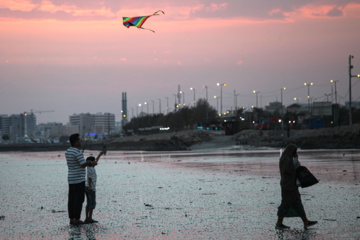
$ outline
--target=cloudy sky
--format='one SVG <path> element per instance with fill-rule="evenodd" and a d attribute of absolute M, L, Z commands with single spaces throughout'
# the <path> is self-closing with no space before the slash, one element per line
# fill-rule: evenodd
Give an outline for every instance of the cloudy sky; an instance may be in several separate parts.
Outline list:
<path fill-rule="evenodd" d="M 303 84 L 314 82 L 310 89 L 310 95 L 314 101 L 331 101 L 332 85 L 329 80 L 338 80 L 337 85 L 338 98 L 342 104 L 349 99 L 349 79 L 348 74 L 349 54 L 353 55 L 353 75 L 360 73 L 360 1 L 342 0 L 279 0 L 275 1 L 263 0 L 181 0 L 132 1 L 111 0 L 0 0 L 0 114 L 17 114 L 26 111 L 55 111 L 38 114 L 38 122 L 56 121 L 66 123 L 73 113 L 85 113 L 110 112 L 115 114 L 118 122 L 121 116 L 121 92 L 127 92 L 129 115 L 137 110 L 139 104 L 149 103 L 149 112 L 152 113 L 152 100 L 155 104 L 155 112 L 159 112 L 159 98 L 164 113 L 168 102 L 172 110 L 179 84 L 184 93 L 186 104 L 192 104 L 194 93 L 190 88 L 195 88 L 195 98 L 206 98 L 206 85 L 210 104 L 217 105 L 214 95 L 220 96 L 220 88 L 216 83 L 227 83 L 223 88 L 223 111 L 234 108 L 234 90 L 237 95 L 237 106 L 251 107 L 256 104 L 256 95 L 253 90 L 258 91 L 258 105 L 263 107 L 272 101 L 281 100 L 281 87 L 287 87 L 283 92 L 283 101 L 286 106 L 295 102 L 294 96 L 301 102 L 307 103 L 308 88 Z M 122 17 L 149 15 L 160 9 L 166 13 L 149 18 L 143 26 L 157 32 L 123 27 Z M 352 78 L 352 101 L 360 101 L 360 79 Z"/>

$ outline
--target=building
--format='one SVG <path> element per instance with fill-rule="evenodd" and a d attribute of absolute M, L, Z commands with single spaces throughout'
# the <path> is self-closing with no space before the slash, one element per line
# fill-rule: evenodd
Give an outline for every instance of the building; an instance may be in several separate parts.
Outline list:
<path fill-rule="evenodd" d="M 61 123 L 51 122 L 53 123 L 39 124 L 37 127 L 37 136 L 46 139 L 57 139 L 61 137 L 62 136 L 70 136 L 71 134 L 78 133 L 79 128 L 77 127 L 79 126 L 64 125 Z"/>
<path fill-rule="evenodd" d="M 9 141 L 13 143 L 18 143 L 22 142 L 24 138 L 29 136 L 34 136 L 35 132 L 36 124 L 36 117 L 32 112 L 31 114 L 27 113 L 22 113 L 20 114 L 14 114 L 9 116 L 7 115 L 1 115 L 0 118 L 0 128 L 1 136 L 6 135 L 10 136 L 9 137 Z"/>
<path fill-rule="evenodd" d="M 360 109 L 360 101 L 351 101 L 351 104 L 352 108 L 359 109 Z M 345 103 L 345 107 L 348 108 L 349 108 L 349 101 L 346 101 Z"/>
<path fill-rule="evenodd" d="M 313 102 L 312 111 L 312 115 L 315 116 L 332 116 L 332 103 L 330 102 Z"/>
<path fill-rule="evenodd" d="M 300 113 L 308 113 L 309 111 L 308 104 L 295 103 L 288 106 L 286 109 L 287 112 L 299 114 Z"/>
<path fill-rule="evenodd" d="M 285 109 L 284 104 L 283 106 L 281 102 L 277 102 L 278 101 L 274 102 L 270 102 L 269 105 L 270 106 L 265 106 L 265 110 L 272 113 L 278 112 L 280 114 L 285 114 Z"/>
<path fill-rule="evenodd" d="M 102 138 L 105 136 L 109 136 L 113 134 L 115 130 L 115 115 L 110 113 L 103 113 L 105 114 L 99 113 L 95 114 L 85 113 L 75 114 L 69 117 L 70 125 L 77 127 L 77 131 L 83 139 L 87 137 L 93 138 L 97 137 Z"/>

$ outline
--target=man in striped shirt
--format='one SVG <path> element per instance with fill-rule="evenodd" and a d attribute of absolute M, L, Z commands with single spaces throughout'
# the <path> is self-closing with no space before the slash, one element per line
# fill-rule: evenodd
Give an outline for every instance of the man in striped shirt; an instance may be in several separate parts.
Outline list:
<path fill-rule="evenodd" d="M 67 162 L 68 170 L 68 181 L 69 185 L 68 204 L 68 211 L 70 220 L 70 224 L 78 225 L 79 224 L 83 224 L 84 222 L 80 220 L 82 208 L 82 205 L 84 201 L 85 192 L 85 188 L 86 172 L 85 167 L 90 166 L 95 166 L 96 163 L 89 161 L 85 161 L 83 154 L 81 150 L 81 140 L 79 134 L 76 133 L 70 136 L 71 147 L 67 149 L 65 154 Z"/>

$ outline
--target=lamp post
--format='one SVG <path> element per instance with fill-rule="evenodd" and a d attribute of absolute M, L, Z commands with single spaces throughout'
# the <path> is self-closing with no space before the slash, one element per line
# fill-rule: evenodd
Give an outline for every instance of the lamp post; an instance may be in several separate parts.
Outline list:
<path fill-rule="evenodd" d="M 336 83 L 340 80 L 337 80 L 333 81 L 335 80 L 330 80 L 330 82 L 335 84 L 335 100 L 334 115 L 334 122 L 336 126 L 338 126 L 337 113 L 337 87 Z"/>
<path fill-rule="evenodd" d="M 204 86 L 206 85 L 202 86 L 205 88 L 206 92 L 206 101 L 208 101 L 208 86 Z"/>
<path fill-rule="evenodd" d="M 180 91 L 180 95 L 181 93 L 183 97 L 183 105 L 185 105 L 185 95 L 184 91 Z"/>
<path fill-rule="evenodd" d="M 195 89 L 191 87 L 190 90 L 193 91 L 193 98 L 194 108 L 195 106 L 196 101 L 195 94 Z"/>
<path fill-rule="evenodd" d="M 234 112 L 236 112 L 237 108 L 237 96 L 240 94 L 236 94 L 236 92 L 234 89 Z"/>
<path fill-rule="evenodd" d="M 158 98 L 159 102 L 159 112 L 161 115 L 161 100 L 162 99 Z"/>
<path fill-rule="evenodd" d="M 139 117 L 138 108 L 137 109 L 137 117 Z M 138 104 L 138 107 L 142 107 L 142 105 L 140 104 Z M 141 115 L 141 112 L 140 113 Z"/>
<path fill-rule="evenodd" d="M 313 84 L 312 82 L 310 83 L 304 83 L 305 87 L 306 85 L 308 89 L 308 97 L 307 95 L 308 101 L 308 109 L 310 114 L 311 114 L 310 107 L 310 86 L 314 85 Z"/>
<path fill-rule="evenodd" d="M 297 103 L 298 105 L 299 99 L 295 97 L 294 96 L 294 101 L 298 102 Z"/>
<path fill-rule="evenodd" d="M 147 102 L 144 102 L 144 103 L 147 107 L 147 114 L 149 114 L 149 106 Z"/>
<path fill-rule="evenodd" d="M 334 82 L 334 80 L 330 80 L 330 82 L 335 84 L 335 104 L 337 104 L 337 87 L 336 83 L 340 81 L 339 80 L 335 80 Z"/>
<path fill-rule="evenodd" d="M 154 100 L 151 100 L 153 105 L 153 116 L 154 114 Z"/>
<path fill-rule="evenodd" d="M 283 110 L 283 90 L 286 90 L 286 87 L 282 87 L 284 88 L 281 88 L 281 115 L 283 116 L 284 115 Z"/>
<path fill-rule="evenodd" d="M 175 97 L 174 102 L 175 112 L 177 109 L 177 103 L 176 102 L 177 94 L 173 94 L 174 98 Z"/>
<path fill-rule="evenodd" d="M 217 83 L 217 86 L 220 86 L 220 111 L 222 114 L 222 86 L 226 86 L 226 83 Z"/>
<path fill-rule="evenodd" d="M 164 98 L 168 101 L 167 102 L 166 115 L 168 113 L 169 105 L 169 101 L 168 97 L 166 97 Z"/>
<path fill-rule="evenodd" d="M 215 97 L 213 98 L 217 100 L 217 113 L 219 113 L 218 99 L 218 97 L 217 96 L 213 96 Z"/>
<path fill-rule="evenodd" d="M 256 108 L 258 108 L 258 93 L 261 93 L 259 91 L 253 90 L 253 93 L 256 94 Z"/>

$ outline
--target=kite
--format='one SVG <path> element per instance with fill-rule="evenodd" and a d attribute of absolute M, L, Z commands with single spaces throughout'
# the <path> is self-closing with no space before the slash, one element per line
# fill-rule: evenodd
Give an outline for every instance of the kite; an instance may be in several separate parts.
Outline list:
<path fill-rule="evenodd" d="M 123 17 L 123 25 L 128 28 L 132 26 L 134 26 L 138 28 L 145 29 L 149 30 L 155 33 L 156 32 L 150 29 L 144 28 L 142 26 L 148 18 L 152 16 L 159 15 L 158 13 L 161 12 L 164 14 L 166 14 L 161 10 L 159 10 L 154 13 L 155 14 L 145 16 L 133 17 Z"/>

